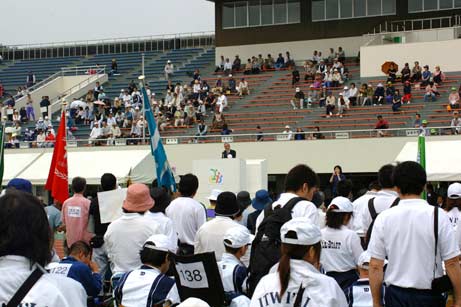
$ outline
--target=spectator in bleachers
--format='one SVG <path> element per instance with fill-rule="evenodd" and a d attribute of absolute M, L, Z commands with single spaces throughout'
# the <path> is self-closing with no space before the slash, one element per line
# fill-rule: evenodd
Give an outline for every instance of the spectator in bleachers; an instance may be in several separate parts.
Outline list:
<path fill-rule="evenodd" d="M 212 122 L 212 129 L 214 130 L 218 129 L 222 129 L 222 128 L 225 123 L 225 118 L 223 113 L 219 112 L 219 110 L 217 110 L 214 114 L 214 116 Z"/>
<path fill-rule="evenodd" d="M 250 57 L 247 61 L 247 62 L 244 69 L 244 74 L 247 75 L 251 74 L 252 72 L 252 70 L 253 66 Z"/>
<path fill-rule="evenodd" d="M 0 80 L 0 98 L 3 98 L 4 94 L 4 87 L 2 83 L 1 82 Z"/>
<path fill-rule="evenodd" d="M 431 79 L 432 75 L 431 71 L 429 70 L 429 66 L 427 65 L 425 65 L 422 73 L 421 82 L 421 86 L 427 86 L 429 83 Z"/>
<path fill-rule="evenodd" d="M 240 71 L 241 67 L 241 58 L 240 60 L 239 55 L 236 55 L 233 63 L 232 68 L 235 71 Z"/>
<path fill-rule="evenodd" d="M 264 67 L 264 64 L 265 62 L 263 57 L 262 54 L 259 54 L 257 60 L 258 65 L 261 71 Z"/>
<path fill-rule="evenodd" d="M 348 98 L 350 102 L 351 105 L 352 103 L 352 106 L 356 106 L 357 104 L 358 93 L 358 89 L 356 87 L 355 83 L 351 83 L 350 86 L 348 93 Z"/>
<path fill-rule="evenodd" d="M 412 125 L 416 128 L 420 128 L 422 123 L 421 116 L 421 114 L 417 113 L 415 115 L 414 125 Z"/>
<path fill-rule="evenodd" d="M 85 97 L 85 101 L 88 103 L 91 103 L 95 101 L 94 97 L 94 93 L 93 90 L 89 90 L 86 95 Z"/>
<path fill-rule="evenodd" d="M 257 124 L 256 131 L 256 141 L 259 142 L 264 141 L 264 134 L 262 129 L 259 124 L 258 126 Z"/>
<path fill-rule="evenodd" d="M 174 126 L 176 127 L 185 125 L 184 124 L 184 112 L 183 107 L 180 107 L 179 109 L 178 107 L 174 113 Z"/>
<path fill-rule="evenodd" d="M 344 114 L 346 109 L 349 109 L 349 101 L 347 97 L 345 97 L 343 93 L 339 93 L 338 102 L 338 114 L 340 118 L 342 118 Z"/>
<path fill-rule="evenodd" d="M 435 85 L 432 81 L 426 86 L 424 98 L 424 102 L 428 102 L 430 98 L 431 100 L 432 101 L 436 101 L 437 97 L 439 94 Z"/>
<path fill-rule="evenodd" d="M 197 127 L 197 132 L 195 140 L 196 143 L 200 137 L 207 135 L 208 131 L 208 127 L 202 119 Z"/>
<path fill-rule="evenodd" d="M 449 102 L 449 104 L 448 106 L 450 110 L 455 109 L 459 109 L 460 107 L 460 95 L 456 88 L 457 87 L 452 87 L 448 98 Z"/>
<path fill-rule="evenodd" d="M 215 87 L 211 90 L 214 92 L 221 92 L 223 89 L 223 83 L 221 77 L 222 76 L 218 76 L 218 77 L 215 83 Z"/>
<path fill-rule="evenodd" d="M 453 113 L 453 117 L 450 124 L 451 128 L 453 134 L 460 134 L 461 130 L 461 121 L 459 118 L 459 113 L 458 111 L 454 111 Z"/>
<path fill-rule="evenodd" d="M 319 64 L 321 59 L 317 50 L 314 50 L 313 54 L 312 59 L 311 58 L 313 64 Z"/>
<path fill-rule="evenodd" d="M 428 121 L 426 120 L 422 120 L 422 124 L 419 130 L 419 134 L 421 135 L 430 136 L 431 134 L 431 129 L 430 129 L 426 126 L 428 126 Z"/>
<path fill-rule="evenodd" d="M 305 61 L 303 66 L 304 70 L 304 80 L 306 81 L 315 79 L 314 78 L 314 76 L 316 72 L 315 67 L 312 61 Z"/>
<path fill-rule="evenodd" d="M 408 63 L 405 63 L 404 66 L 401 71 L 401 79 L 402 83 L 404 83 L 409 80 L 410 80 L 411 76 L 411 71 Z"/>
<path fill-rule="evenodd" d="M 118 74 L 118 65 L 116 59 L 114 59 L 116 58 L 112 59 L 111 64 L 111 74 L 113 75 Z"/>
<path fill-rule="evenodd" d="M 397 70 L 394 64 L 392 64 L 389 66 L 387 82 L 389 82 L 394 83 L 397 77 Z"/>
<path fill-rule="evenodd" d="M 384 119 L 382 115 L 378 115 L 377 118 L 378 120 L 375 126 L 375 129 L 378 130 L 377 135 L 379 137 L 385 136 L 385 132 L 383 130 L 389 129 L 389 123 L 388 121 Z"/>
<path fill-rule="evenodd" d="M 382 83 L 379 83 L 376 88 L 373 95 L 373 105 L 378 105 L 376 104 L 382 105 L 385 95 L 385 91 Z"/>
<path fill-rule="evenodd" d="M 368 86 L 366 83 L 362 83 L 359 90 L 358 91 L 358 104 L 362 106 L 366 104 L 367 100 L 369 99 L 368 96 Z"/>
<path fill-rule="evenodd" d="M 30 94 L 27 94 L 26 101 L 26 110 L 27 118 L 29 121 L 31 120 L 35 121 L 35 114 L 33 106 L 33 99 L 32 99 Z"/>
<path fill-rule="evenodd" d="M 223 112 L 228 106 L 228 101 L 226 96 L 224 92 L 222 91 L 221 91 L 220 95 L 217 100 L 216 105 L 220 113 L 224 113 Z"/>
<path fill-rule="evenodd" d="M 101 129 L 99 126 L 99 122 L 95 121 L 93 125 L 93 127 L 90 133 L 89 140 L 88 142 L 91 146 L 95 140 L 100 138 L 102 133 Z"/>
<path fill-rule="evenodd" d="M 31 87 L 31 86 L 35 85 L 36 81 L 36 77 L 34 73 L 31 71 L 29 71 L 27 76 L 26 79 L 26 84 L 27 88 Z"/>
<path fill-rule="evenodd" d="M 345 51 L 344 51 L 342 47 L 338 47 L 338 51 L 336 55 L 336 57 L 338 60 L 340 62 L 344 64 L 346 59 Z"/>
<path fill-rule="evenodd" d="M 110 137 L 111 135 L 111 129 L 108 125 L 106 121 L 102 121 L 101 134 L 100 138 L 106 139 Z"/>
<path fill-rule="evenodd" d="M 302 128 L 298 127 L 296 130 L 296 132 L 294 136 L 294 140 L 304 140 L 306 139 L 304 131 L 303 132 Z"/>
<path fill-rule="evenodd" d="M 334 87 L 339 87 L 343 82 L 342 77 L 340 73 L 337 68 L 334 68 L 333 73 L 331 77 L 332 78 L 332 82 L 331 86 Z"/>
<path fill-rule="evenodd" d="M 275 69 L 279 70 L 280 69 L 284 67 L 285 67 L 285 60 L 282 54 L 283 53 L 279 53 L 278 57 L 275 63 Z"/>
<path fill-rule="evenodd" d="M 268 54 L 266 60 L 265 58 L 264 68 L 265 70 L 269 70 L 274 68 L 275 62 L 275 61 L 271 55 L 272 54 Z"/>
<path fill-rule="evenodd" d="M 315 129 L 316 132 L 312 134 L 312 138 L 317 140 L 319 139 L 323 139 L 325 138 L 321 132 L 320 134 L 320 127 L 316 126 Z"/>
<path fill-rule="evenodd" d="M 45 144 L 46 142 L 46 147 L 54 147 L 55 140 L 56 140 L 55 136 L 52 131 L 47 131 L 46 133 Z"/>
<path fill-rule="evenodd" d="M 305 96 L 303 92 L 298 86 L 295 90 L 295 93 L 293 97 L 290 101 L 291 104 L 294 110 L 298 109 L 297 105 L 299 102 L 299 108 L 302 109 L 304 108 L 304 102 Z"/>
<path fill-rule="evenodd" d="M 45 144 L 46 138 L 46 136 L 43 130 L 39 128 L 38 133 L 36 140 L 37 147 L 42 148 L 46 147 L 46 142 Z"/>
<path fill-rule="evenodd" d="M 216 67 L 215 72 L 221 71 L 225 71 L 224 70 L 225 59 L 223 55 L 220 56 L 220 61 L 218 66 Z"/>
<path fill-rule="evenodd" d="M 4 63 L 3 62 L 3 57 L 0 53 L 0 64 Z M 1 96 L 0 95 L 0 97 L 1 97 Z"/>
<path fill-rule="evenodd" d="M 97 100 L 99 100 L 99 95 L 101 92 L 102 89 L 103 91 L 103 86 L 98 82 L 97 81 L 93 90 L 94 99 Z"/>
<path fill-rule="evenodd" d="M 388 104 L 392 104 L 393 99 L 395 94 L 395 87 L 394 87 L 392 82 L 388 82 L 386 86 L 385 97 L 386 95 L 386 103 Z"/>
<path fill-rule="evenodd" d="M 236 85 L 237 87 L 236 83 L 235 79 L 234 79 L 232 74 L 229 75 L 228 84 L 228 91 L 229 93 L 233 93 L 237 92 Z"/>
<path fill-rule="evenodd" d="M 293 66 L 292 69 L 292 87 L 294 87 L 299 83 L 300 79 L 300 74 L 297 68 L 295 67 L 297 66 Z"/>
<path fill-rule="evenodd" d="M 229 128 L 227 123 L 224 123 L 221 130 L 220 134 L 223 135 L 230 135 L 233 131 L 233 130 Z"/>
<path fill-rule="evenodd" d="M 282 133 L 287 136 L 286 140 L 292 140 L 293 136 L 293 132 L 290 127 L 289 125 L 286 125 Z"/>
<path fill-rule="evenodd" d="M 19 111 L 20 119 L 21 117 L 21 122 L 24 123 L 28 121 L 26 108 L 25 107 L 21 107 Z"/>
<path fill-rule="evenodd" d="M 404 84 L 403 91 L 403 95 L 404 93 L 402 100 L 403 103 L 407 103 L 410 104 L 411 102 L 412 95 L 412 91 L 411 84 L 409 80 L 406 80 Z"/>
<path fill-rule="evenodd" d="M 173 78 L 174 70 L 174 66 L 170 60 L 168 60 L 164 68 L 165 78 L 167 80 L 171 80 Z"/>
<path fill-rule="evenodd" d="M 14 109 L 12 117 L 12 121 L 16 122 L 20 122 L 21 121 L 21 117 L 17 109 Z"/>
<path fill-rule="evenodd" d="M 244 79 L 246 78 L 241 78 L 241 81 L 240 81 L 237 89 L 239 96 L 248 95 L 250 94 L 250 89 L 249 91 L 248 82 Z"/>
<path fill-rule="evenodd" d="M 332 75 L 329 69 L 328 68 L 325 72 L 323 81 L 324 85 L 328 88 L 331 88 L 333 83 Z"/>
<path fill-rule="evenodd" d="M 232 64 L 229 59 L 230 58 L 226 58 L 225 62 L 224 63 L 224 74 L 227 75 L 231 74 L 232 72 Z"/>
<path fill-rule="evenodd" d="M 335 108 L 336 104 L 336 99 L 332 92 L 333 91 L 328 91 L 328 95 L 326 99 L 326 117 L 329 118 L 333 115 L 333 112 Z"/>
<path fill-rule="evenodd" d="M 397 89 L 396 88 L 392 101 L 392 108 L 393 112 L 399 112 L 402 104 L 402 99 L 400 95 L 400 91 Z"/>
<path fill-rule="evenodd" d="M 415 61 L 414 66 L 412 69 L 411 74 L 411 82 L 414 83 L 420 81 L 422 76 L 422 69 L 420 66 L 418 61 Z"/>
<path fill-rule="evenodd" d="M 440 66 L 436 65 L 438 66 L 435 66 L 434 71 L 432 75 L 433 79 L 433 81 L 436 85 L 440 85 L 446 78 L 444 73 L 440 70 Z"/>
<path fill-rule="evenodd" d="M 252 74 L 259 74 L 261 70 L 262 67 L 260 65 L 258 60 L 254 55 L 252 58 Z"/>
<path fill-rule="evenodd" d="M 104 101 L 108 98 L 107 97 L 103 89 L 100 89 L 99 95 L 98 96 L 98 100 L 103 101 Z"/>
<path fill-rule="evenodd" d="M 318 98 L 319 100 L 319 107 L 325 107 L 326 103 L 327 93 L 327 89 L 325 85 L 323 85 L 319 92 Z"/>
<path fill-rule="evenodd" d="M 291 69 L 291 67 L 296 65 L 294 60 L 291 56 L 289 51 L 286 51 L 285 60 L 285 66 L 287 69 Z"/>

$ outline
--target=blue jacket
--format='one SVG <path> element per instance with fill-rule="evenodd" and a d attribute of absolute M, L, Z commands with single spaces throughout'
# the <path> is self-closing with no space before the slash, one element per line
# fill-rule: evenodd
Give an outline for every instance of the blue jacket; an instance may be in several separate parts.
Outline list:
<path fill-rule="evenodd" d="M 102 279 L 100 273 L 93 273 L 89 267 L 89 266 L 82 262 L 81 262 L 70 256 L 69 256 L 60 260 L 60 264 L 69 264 L 71 265 L 67 273 L 67 277 L 71 278 L 77 281 L 82 284 L 86 291 L 88 296 L 97 296 L 100 292 L 102 288 Z"/>

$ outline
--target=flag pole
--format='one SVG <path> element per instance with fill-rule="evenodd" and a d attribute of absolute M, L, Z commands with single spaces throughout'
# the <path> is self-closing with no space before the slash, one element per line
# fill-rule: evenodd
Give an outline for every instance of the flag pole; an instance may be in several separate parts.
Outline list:
<path fill-rule="evenodd" d="M 0 188 L 2 187 L 4 171 L 4 152 L 5 142 L 4 144 L 5 139 L 5 135 L 6 121 L 2 121 L 1 125 L 2 129 L 2 133 L 0 143 L 1 147 L 0 150 L 0 160 L 1 158 L 0 165 Z"/>

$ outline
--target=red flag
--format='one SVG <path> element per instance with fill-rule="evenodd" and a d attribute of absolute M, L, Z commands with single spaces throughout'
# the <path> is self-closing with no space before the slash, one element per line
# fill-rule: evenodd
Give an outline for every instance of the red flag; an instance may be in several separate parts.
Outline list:
<path fill-rule="evenodd" d="M 65 111 L 63 110 L 60 123 L 57 134 L 49 173 L 45 188 L 51 192 L 52 197 L 62 203 L 69 197 L 68 186 L 68 166 L 67 162 L 66 141 Z"/>

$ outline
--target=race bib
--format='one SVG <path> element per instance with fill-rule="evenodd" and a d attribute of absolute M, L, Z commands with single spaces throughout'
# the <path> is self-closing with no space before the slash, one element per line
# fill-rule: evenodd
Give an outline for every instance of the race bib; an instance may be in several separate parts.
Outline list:
<path fill-rule="evenodd" d="M 180 282 L 181 286 L 197 289 L 202 288 L 209 288 L 207 276 L 202 262 L 197 262 L 193 263 L 176 263 L 176 269 L 179 274 Z"/>
<path fill-rule="evenodd" d="M 50 274 L 53 274 L 67 276 L 72 265 L 70 264 L 52 263 L 50 263 L 48 267 Z"/>
<path fill-rule="evenodd" d="M 67 215 L 70 217 L 74 217 L 78 218 L 81 217 L 81 208 L 79 207 L 74 207 L 70 206 L 68 207 L 68 211 Z"/>

